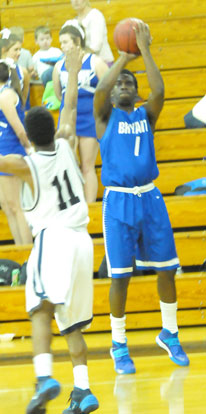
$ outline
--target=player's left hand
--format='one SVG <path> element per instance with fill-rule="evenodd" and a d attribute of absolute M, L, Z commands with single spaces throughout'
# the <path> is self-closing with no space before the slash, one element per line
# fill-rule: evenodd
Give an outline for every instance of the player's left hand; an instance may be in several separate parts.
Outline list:
<path fill-rule="evenodd" d="M 66 54 L 65 60 L 65 64 L 66 68 L 69 72 L 70 69 L 76 70 L 78 72 L 79 72 L 82 66 L 82 60 L 84 55 L 84 51 L 78 46 L 74 45 Z"/>
<path fill-rule="evenodd" d="M 138 24 L 138 30 L 135 25 L 133 28 L 135 32 L 137 45 L 140 50 L 140 51 L 146 47 L 148 48 L 152 42 L 152 38 L 150 32 L 149 25 L 143 22 L 142 20 L 138 19 L 134 19 Z"/>

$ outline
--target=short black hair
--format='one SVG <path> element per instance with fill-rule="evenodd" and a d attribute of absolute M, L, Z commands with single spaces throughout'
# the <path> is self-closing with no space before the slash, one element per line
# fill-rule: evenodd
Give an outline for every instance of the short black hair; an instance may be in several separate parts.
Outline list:
<path fill-rule="evenodd" d="M 27 134 L 30 141 L 36 145 L 41 146 L 46 146 L 54 141 L 55 129 L 54 120 L 51 114 L 45 107 L 41 106 L 35 106 L 30 109 L 27 113 L 25 120 L 25 129 Z"/>
<path fill-rule="evenodd" d="M 125 74 L 130 75 L 133 79 L 134 85 L 136 90 L 138 90 L 138 83 L 136 78 L 134 74 L 132 74 L 134 73 L 126 69 L 122 69 L 120 73 L 121 74 Z"/>

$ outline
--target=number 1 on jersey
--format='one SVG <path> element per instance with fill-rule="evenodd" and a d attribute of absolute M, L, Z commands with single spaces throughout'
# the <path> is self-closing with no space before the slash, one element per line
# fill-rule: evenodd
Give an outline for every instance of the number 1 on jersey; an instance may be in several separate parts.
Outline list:
<path fill-rule="evenodd" d="M 134 154 L 135 156 L 139 156 L 140 142 L 140 136 L 136 136 L 135 145 Z"/>

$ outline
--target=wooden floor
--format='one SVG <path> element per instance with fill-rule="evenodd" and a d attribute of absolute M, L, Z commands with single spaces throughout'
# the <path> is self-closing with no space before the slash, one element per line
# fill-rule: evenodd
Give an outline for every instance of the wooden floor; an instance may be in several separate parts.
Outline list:
<path fill-rule="evenodd" d="M 206 327 L 190 328 L 181 329 L 180 334 L 181 341 L 190 358 L 190 368 L 181 368 L 172 363 L 166 353 L 155 345 L 155 337 L 158 331 L 153 330 L 132 332 L 128 333 L 128 340 L 131 352 L 135 362 L 137 370 L 137 374 L 124 376 L 115 374 L 112 361 L 109 356 L 110 334 L 89 334 L 85 335 L 89 350 L 89 361 L 90 387 L 99 400 L 100 407 L 97 413 L 110 414 L 205 414 L 206 400 L 205 388 L 206 384 Z M 0 343 L 0 414 L 7 414 L 11 412 L 23 413 L 33 393 L 34 375 L 31 357 L 32 348 L 30 339 L 14 340 L 9 343 Z M 48 404 L 47 414 L 60 414 L 65 409 L 67 400 L 73 385 L 71 362 L 67 360 L 66 349 L 64 338 L 54 337 L 53 343 L 54 361 L 54 376 L 62 383 L 62 391 L 59 397 Z"/>

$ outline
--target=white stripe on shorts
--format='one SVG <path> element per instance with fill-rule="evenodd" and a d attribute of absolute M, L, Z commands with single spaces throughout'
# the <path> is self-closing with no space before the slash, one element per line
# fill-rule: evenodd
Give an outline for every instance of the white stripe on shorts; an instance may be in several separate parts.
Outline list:
<path fill-rule="evenodd" d="M 167 261 L 160 262 L 146 261 L 136 260 L 136 266 L 138 266 L 151 267 L 151 266 L 160 268 L 172 266 L 177 265 L 179 265 L 179 259 L 177 258 L 172 259 Z"/>

